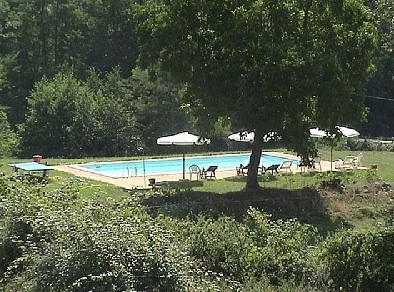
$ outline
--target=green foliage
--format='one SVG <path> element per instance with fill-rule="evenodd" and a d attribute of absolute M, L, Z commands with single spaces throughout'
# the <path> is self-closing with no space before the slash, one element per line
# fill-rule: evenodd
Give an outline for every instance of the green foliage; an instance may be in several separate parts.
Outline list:
<path fill-rule="evenodd" d="M 371 7 L 376 27 L 378 31 L 378 37 L 377 48 L 373 55 L 373 59 L 376 66 L 376 72 L 367 85 L 367 90 L 369 97 L 366 101 L 366 104 L 369 109 L 368 119 L 368 123 L 362 125 L 362 130 L 365 134 L 369 134 L 373 137 L 394 137 L 394 123 L 391 117 L 394 110 L 394 102 L 392 98 L 394 95 L 394 90 L 393 73 L 391 69 L 394 64 L 394 49 L 392 40 L 394 36 L 394 24 L 392 20 L 394 16 L 394 2 L 391 0 L 375 0 L 366 2 Z"/>
<path fill-rule="evenodd" d="M 294 281 L 287 281 L 285 280 L 280 283 L 280 285 L 271 285 L 268 279 L 264 279 L 258 280 L 251 278 L 246 282 L 242 291 L 247 292 L 312 292 L 323 291 L 313 287 L 309 285 L 304 285 Z"/>
<path fill-rule="evenodd" d="M 160 216 L 155 219 L 150 218 L 131 200 L 118 201 L 106 200 L 82 200 L 71 185 L 66 186 L 49 193 L 40 192 L 29 186 L 15 187 L 1 194 L 0 216 L 0 250 L 1 286 L 7 291 L 88 291 L 186 291 L 187 287 L 195 289 L 199 286 L 199 279 L 189 272 L 193 270 L 193 264 L 186 252 L 185 241 L 179 237 L 181 225 L 176 224 L 171 220 Z M 215 280 L 210 280 L 204 284 L 208 288 L 216 286 Z"/>
<path fill-rule="evenodd" d="M 135 10 L 138 21 L 137 32 L 140 50 L 139 61 L 144 68 L 161 67 L 182 82 L 187 83 L 187 99 L 200 118 L 210 125 L 220 118 L 230 121 L 234 127 L 255 132 L 248 172 L 247 188 L 257 188 L 257 170 L 263 145 L 263 135 L 270 131 L 277 130 L 286 146 L 303 154 L 310 154 L 301 151 L 306 147 L 301 142 L 308 139 L 307 127 L 319 125 L 330 129 L 340 122 L 359 121 L 365 117 L 364 98 L 359 92 L 373 72 L 371 54 L 375 46 L 375 28 L 368 12 L 361 1 L 343 1 L 334 5 L 329 1 L 312 2 L 276 1 L 223 1 L 215 2 L 202 0 L 185 3 L 181 0 L 167 1 L 146 1 Z"/>
<path fill-rule="evenodd" d="M 39 240 L 38 236 L 33 229 L 31 223 L 31 219 L 35 217 L 37 213 L 37 205 L 35 201 L 25 188 L 15 192 L 15 188 L 7 186 L 5 176 L 0 179 L 2 186 L 0 196 L 1 203 L 0 208 L 1 235 L 0 248 L 0 257 L 1 261 L 0 266 L 0 278 L 2 283 L 8 279 L 13 277 L 27 268 L 29 260 L 26 256 L 29 254 L 30 248 L 34 247 Z"/>
<path fill-rule="evenodd" d="M 117 96 L 106 94 L 99 87 L 92 89 L 85 83 L 74 78 L 73 74 L 69 73 L 57 74 L 52 80 L 44 79 L 37 84 L 29 99 L 29 112 L 22 133 L 22 154 L 29 155 L 36 153 L 42 153 L 46 156 L 70 156 L 74 157 L 95 156 L 116 156 L 136 152 L 136 146 L 138 142 L 134 119 Z"/>
<path fill-rule="evenodd" d="M 242 222 L 223 215 L 216 219 L 200 216 L 194 220 L 170 218 L 157 212 L 155 218 L 148 216 L 140 202 L 150 196 L 159 196 L 160 189 L 150 193 L 132 193 L 129 198 L 110 199 L 111 194 L 83 195 L 81 189 L 88 187 L 88 181 L 77 179 L 66 181 L 53 190 L 2 176 L 0 180 L 0 286 L 5 291 L 197 291 L 270 291 L 274 292 L 299 291 L 392 291 L 394 283 L 393 273 L 394 233 L 391 220 L 387 220 L 387 227 L 366 230 L 339 232 L 322 239 L 313 228 L 296 220 L 275 220 L 267 213 L 251 208 Z M 341 193 L 336 199 L 335 206 L 339 207 L 340 201 L 348 197 L 348 208 L 354 208 L 361 197 Z M 360 180 L 359 172 L 347 172 L 338 177 L 350 184 Z M 386 185 L 387 199 L 383 207 L 392 213 L 390 186 Z M 202 199 L 210 199 L 210 205 L 215 203 L 214 194 L 209 194 Z M 370 200 L 375 204 L 379 204 L 380 195 L 376 194 Z M 243 200 L 253 200 L 251 193 L 243 193 Z M 163 192 L 162 197 L 176 196 L 168 192 Z M 179 189 L 175 195 L 187 196 Z M 291 203 L 290 199 L 284 201 L 283 206 Z M 294 175 L 282 177 L 291 180 Z M 243 205 L 237 201 L 235 208 Z M 259 199 L 269 200 L 268 196 Z M 223 201 L 222 194 L 218 200 Z M 219 180 L 215 183 L 226 183 Z"/>
<path fill-rule="evenodd" d="M 18 145 L 18 138 L 15 132 L 11 130 L 10 126 L 7 119 L 7 115 L 0 109 L 0 131 L 1 135 L 0 144 L 0 157 L 8 157 L 15 153 L 15 150 Z"/>
<path fill-rule="evenodd" d="M 205 268 L 218 274 L 229 276 L 239 281 L 243 281 L 250 275 L 259 278 L 266 278 L 275 285 L 279 284 L 281 280 L 288 279 L 297 281 L 310 280 L 313 274 L 313 268 L 310 264 L 308 258 L 310 251 L 309 245 L 316 239 L 316 233 L 311 227 L 301 224 L 295 220 L 285 221 L 276 221 L 270 220 L 269 216 L 254 209 L 250 209 L 244 225 L 228 217 L 221 217 L 217 220 L 208 219 L 201 217 L 197 220 L 190 237 L 191 254 L 201 262 Z"/>
<path fill-rule="evenodd" d="M 185 127 L 188 118 L 185 109 L 181 107 L 181 87 L 176 85 L 164 76 L 157 77 L 155 81 L 150 80 L 147 71 L 133 70 L 133 76 L 127 79 L 122 78 L 120 70 L 116 69 L 106 74 L 101 73 L 97 70 L 90 69 L 86 81 L 77 80 L 72 72 L 60 73 L 51 79 L 44 79 L 37 83 L 30 96 L 26 121 L 21 127 L 22 145 L 21 154 L 28 157 L 33 153 L 41 153 L 47 156 L 79 157 L 92 156 L 115 156 L 142 155 L 138 150 L 141 146 L 145 153 L 157 151 L 156 138 L 166 133 Z"/>
<path fill-rule="evenodd" d="M 217 220 L 208 219 L 203 217 L 199 217 L 194 227 L 192 228 L 190 238 L 190 254 L 202 262 L 204 267 L 209 270 L 222 275 L 231 276 L 235 279 L 240 280 L 244 277 L 246 270 L 245 260 L 248 250 L 248 246 L 252 243 L 248 235 L 248 231 L 245 227 L 238 223 L 234 219 L 227 217 L 221 217 Z"/>
<path fill-rule="evenodd" d="M 86 209 L 71 211 L 68 216 L 63 216 L 44 224 L 52 224 L 49 229 L 56 234 L 56 241 L 47 246 L 45 254 L 38 266 L 38 281 L 37 286 L 39 291 L 58 291 L 65 287 L 74 291 L 85 291 L 100 288 L 100 291 L 116 291 L 130 289 L 156 291 L 178 291 L 181 280 L 180 268 L 182 267 L 182 250 L 177 250 L 171 242 L 171 232 L 148 218 L 131 211 L 122 214 L 117 211 L 108 213 L 108 208 L 93 202 L 87 202 Z"/>
<path fill-rule="evenodd" d="M 334 290 L 349 291 L 392 291 L 394 288 L 394 268 L 393 264 L 394 260 L 394 230 L 391 226 L 371 231 L 359 232 L 351 231 L 335 234 L 324 243 L 322 248 L 320 257 L 322 268 L 322 273 L 331 286 Z"/>
<path fill-rule="evenodd" d="M 281 221 L 283 220 L 274 221 L 270 219 L 270 216 L 253 209 L 248 212 L 247 223 L 251 231 L 251 235 L 253 239 L 253 244 L 248 252 L 247 259 L 248 271 L 255 271 L 256 276 L 266 276 L 273 284 L 279 284 L 281 280 L 288 279 L 294 280 L 297 282 L 306 281 L 310 281 L 313 274 L 313 268 L 308 258 L 311 253 L 311 246 L 317 239 L 317 231 L 310 226 L 302 224 L 295 220 Z"/>
<path fill-rule="evenodd" d="M 169 76 L 163 72 L 156 72 L 154 78 L 151 78 L 148 71 L 137 68 L 132 71 L 132 75 L 128 80 L 131 87 L 131 95 L 125 100 L 136 109 L 134 109 L 138 128 L 141 132 L 141 140 L 144 144 L 146 152 L 163 153 L 163 147 L 159 145 L 160 151 L 155 140 L 161 136 L 167 134 L 171 134 L 182 129 L 191 131 L 195 129 L 192 124 L 193 120 L 192 116 L 187 115 L 187 110 L 183 105 L 182 95 L 184 90 L 182 86 L 173 82 Z"/>
<path fill-rule="evenodd" d="M 110 71 L 117 66 L 127 75 L 134 66 L 137 53 L 134 34 L 133 33 L 134 27 L 130 13 L 130 2 L 126 0 L 108 1 L 73 0 L 59 1 L 43 1 L 33 2 L 25 0 L 3 0 L 0 6 L 0 33 L 1 37 L 0 48 L 0 81 L 1 103 L 11 107 L 12 119 L 12 125 L 23 122 L 26 106 L 26 97 L 36 81 L 41 80 L 43 76 L 52 77 L 61 70 L 62 66 L 72 66 L 78 78 L 85 75 L 87 69 L 93 67 L 106 72 Z"/>

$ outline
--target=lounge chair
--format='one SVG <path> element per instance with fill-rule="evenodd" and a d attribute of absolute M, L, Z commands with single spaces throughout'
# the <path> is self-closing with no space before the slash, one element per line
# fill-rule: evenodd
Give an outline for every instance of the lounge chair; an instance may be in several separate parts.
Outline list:
<path fill-rule="evenodd" d="M 282 172 L 292 172 L 291 168 L 293 161 L 291 160 L 285 160 L 279 168 L 279 171 Z"/>
<path fill-rule="evenodd" d="M 244 166 L 241 163 L 239 167 L 236 167 L 236 172 L 238 176 L 243 176 L 247 174 L 248 170 L 248 165 Z"/>
<path fill-rule="evenodd" d="M 195 164 L 193 164 L 189 166 L 190 180 L 192 180 L 193 173 L 194 175 L 195 173 L 197 181 L 199 180 L 201 172 L 200 168 Z"/>
<path fill-rule="evenodd" d="M 322 170 L 321 163 L 321 157 L 319 156 L 317 156 L 310 159 L 301 159 L 301 161 L 297 164 L 297 168 L 300 168 L 300 172 L 304 172 L 308 170 L 317 170 L 321 171 Z"/>
<path fill-rule="evenodd" d="M 278 173 L 279 173 L 278 168 L 279 170 L 280 164 L 274 164 L 268 167 L 266 167 L 262 166 L 261 169 L 261 173 L 264 174 L 268 171 L 271 171 L 273 175 L 275 173 L 273 172 Z"/>
<path fill-rule="evenodd" d="M 335 163 L 336 168 L 341 169 L 354 169 L 355 167 L 356 156 L 346 156 L 343 161 L 339 160 L 338 159 Z"/>
<path fill-rule="evenodd" d="M 317 156 L 312 159 L 313 163 L 313 168 L 318 170 L 321 171 L 322 171 L 321 161 L 321 157 L 319 156 Z"/>
<path fill-rule="evenodd" d="M 361 159 L 363 158 L 363 154 L 360 152 L 356 157 L 355 161 L 354 162 L 354 168 L 357 169 L 357 168 L 362 166 L 361 163 Z"/>
<path fill-rule="evenodd" d="M 313 168 L 313 161 L 309 159 L 305 158 L 301 158 L 301 159 L 297 165 L 297 170 L 299 167 L 301 172 L 306 172 L 304 171 L 311 169 L 309 168 Z"/>
<path fill-rule="evenodd" d="M 205 179 L 209 178 L 211 179 L 215 178 L 216 180 L 216 176 L 215 172 L 218 167 L 219 166 L 209 166 L 205 171 L 204 167 L 203 170 L 201 172 L 201 177 L 203 178 L 207 178 Z"/>

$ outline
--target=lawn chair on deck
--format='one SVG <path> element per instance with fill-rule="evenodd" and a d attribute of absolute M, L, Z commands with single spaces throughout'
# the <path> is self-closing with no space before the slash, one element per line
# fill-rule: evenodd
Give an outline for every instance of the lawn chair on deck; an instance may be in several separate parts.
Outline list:
<path fill-rule="evenodd" d="M 354 162 L 354 166 L 356 170 L 357 168 L 362 166 L 361 163 L 361 159 L 363 158 L 363 154 L 360 152 L 356 157 L 355 161 Z"/>
<path fill-rule="evenodd" d="M 199 180 L 201 172 L 199 167 L 195 164 L 193 164 L 189 166 L 190 180 L 192 180 L 193 173 L 194 175 L 195 173 L 197 181 Z"/>
<path fill-rule="evenodd" d="M 236 172 L 238 176 L 242 176 L 247 174 L 248 169 L 248 165 L 244 166 L 241 163 L 239 167 L 236 167 Z"/>
<path fill-rule="evenodd" d="M 215 178 L 216 180 L 216 176 L 215 172 L 218 167 L 219 166 L 210 166 L 205 170 L 204 168 L 201 172 L 201 177 L 206 179 L 208 178 L 212 179 Z"/>
<path fill-rule="evenodd" d="M 356 158 L 357 160 L 356 156 L 349 155 L 351 156 L 346 156 L 343 161 L 337 161 L 336 163 L 336 167 L 339 169 L 353 169 L 355 168 Z"/>
<path fill-rule="evenodd" d="M 285 160 L 279 168 L 279 171 L 288 172 L 292 172 L 291 168 L 293 161 L 291 160 Z"/>
<path fill-rule="evenodd" d="M 322 171 L 321 161 L 321 157 L 319 156 L 317 156 L 312 159 L 313 163 L 313 169 L 315 169 L 321 171 Z"/>
<path fill-rule="evenodd" d="M 279 173 L 278 168 L 279 170 L 280 164 L 274 164 L 268 167 L 266 167 L 262 166 L 261 169 L 261 174 L 265 174 L 267 171 L 271 171 L 272 174 L 277 173 Z"/>

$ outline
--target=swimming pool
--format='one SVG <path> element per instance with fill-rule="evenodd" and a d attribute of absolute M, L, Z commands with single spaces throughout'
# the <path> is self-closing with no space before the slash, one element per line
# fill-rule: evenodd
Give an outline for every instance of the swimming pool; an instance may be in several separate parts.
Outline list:
<path fill-rule="evenodd" d="M 145 175 L 174 174 L 182 173 L 183 169 L 183 162 L 182 157 L 175 157 L 177 158 L 157 159 L 150 159 L 119 162 L 112 162 L 92 163 L 72 165 L 71 167 L 82 170 L 114 178 L 124 178 L 144 175 L 144 168 L 145 170 Z M 202 168 L 206 169 L 211 165 L 218 165 L 218 171 L 223 170 L 235 170 L 235 168 L 241 164 L 246 165 L 249 163 L 250 154 L 229 154 L 227 155 L 197 156 L 193 157 L 185 157 L 185 172 L 188 173 L 190 165 L 195 164 Z M 275 164 L 282 164 L 283 161 L 288 159 L 279 156 L 264 154 L 261 157 L 260 164 L 268 166 Z"/>

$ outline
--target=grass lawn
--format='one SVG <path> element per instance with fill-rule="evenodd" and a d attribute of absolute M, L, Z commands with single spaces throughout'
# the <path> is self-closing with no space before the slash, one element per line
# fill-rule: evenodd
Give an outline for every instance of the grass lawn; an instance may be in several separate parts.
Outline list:
<path fill-rule="evenodd" d="M 343 227 L 360 228 L 371 228 L 382 223 L 394 214 L 394 193 L 392 188 L 382 191 L 380 186 L 385 182 L 394 183 L 394 172 L 392 168 L 394 164 L 394 153 L 388 152 L 363 152 L 362 166 L 377 165 L 377 171 L 367 170 L 345 171 L 334 174 L 326 173 L 300 173 L 289 175 L 266 175 L 259 177 L 260 185 L 264 188 L 255 192 L 249 192 L 243 191 L 245 184 L 246 177 L 239 177 L 220 180 L 208 180 L 200 182 L 170 182 L 170 189 L 149 191 L 142 196 L 142 204 L 155 210 L 163 210 L 172 216 L 187 216 L 191 214 L 202 213 L 215 216 L 225 215 L 241 217 L 251 205 L 281 218 L 291 218 L 295 217 L 305 222 L 316 225 L 323 233 L 336 230 Z M 49 183 L 40 187 L 42 191 L 50 192 L 55 189 L 72 185 L 76 188 L 82 198 L 105 198 L 110 197 L 117 199 L 129 197 L 130 193 L 118 187 L 102 182 L 76 177 L 67 173 L 50 170 Z M 91 161 L 108 161 L 136 159 L 137 158 L 124 158 L 54 159 L 44 159 L 51 165 L 80 163 Z M 323 180 L 330 180 L 334 176 L 339 179 L 346 188 L 339 190 L 321 190 L 320 185 Z M 8 163 L 25 161 L 18 159 L 1 159 L 0 164 L 0 171 L 6 175 L 12 175 L 12 170 Z M 334 151 L 333 159 L 342 158 L 348 155 L 355 155 L 353 151 Z M 323 160 L 330 160 L 330 148 L 320 150 Z M 15 184 L 21 183 L 15 180 Z"/>
<path fill-rule="evenodd" d="M 394 153 L 388 152 L 367 151 L 369 152 L 363 152 L 363 157 L 362 162 L 363 166 L 369 166 L 375 163 L 378 167 L 377 171 L 373 173 L 366 171 L 345 172 L 339 175 L 346 184 L 362 184 L 374 180 L 390 182 L 394 182 L 394 171 L 392 170 L 394 165 Z M 307 187 L 313 187 L 318 186 L 322 179 L 326 179 L 330 175 L 321 173 L 305 173 L 282 176 L 273 176 L 268 175 L 259 177 L 261 187 L 272 188 L 297 189 Z M 214 181 L 206 181 L 202 184 L 184 183 L 172 183 L 177 187 L 183 189 L 192 189 L 198 191 L 206 191 L 221 194 L 231 192 L 241 191 L 245 187 L 246 177 L 239 177 L 230 179 Z M 104 161 L 115 161 L 139 159 L 141 157 L 124 157 L 108 158 L 61 159 L 45 159 L 50 165 L 69 164 Z M 51 184 L 48 184 L 47 188 L 56 188 L 66 181 L 76 177 L 71 174 L 54 170 L 50 172 L 50 178 Z M 12 175 L 12 168 L 7 165 L 10 163 L 31 161 L 31 159 L 22 159 L 8 158 L 6 159 L 0 159 L 0 172 L 8 175 Z M 333 159 L 342 158 L 348 155 L 354 155 L 355 153 L 351 151 L 333 151 Z M 330 160 L 330 150 L 328 148 L 319 150 L 323 160 Z M 107 184 L 96 181 L 92 181 L 92 185 L 99 185 L 101 188 Z M 106 190 L 118 188 L 109 185 Z M 282 148 L 274 151 L 284 151 Z"/>

